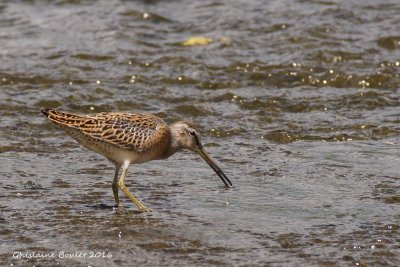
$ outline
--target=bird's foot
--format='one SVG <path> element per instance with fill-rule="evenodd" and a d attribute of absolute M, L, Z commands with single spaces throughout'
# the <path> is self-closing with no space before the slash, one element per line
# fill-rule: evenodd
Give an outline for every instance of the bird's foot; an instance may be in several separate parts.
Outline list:
<path fill-rule="evenodd" d="M 142 212 L 140 213 L 145 212 L 152 212 L 153 210 L 144 206 L 143 207 L 139 207 L 139 212 Z"/>

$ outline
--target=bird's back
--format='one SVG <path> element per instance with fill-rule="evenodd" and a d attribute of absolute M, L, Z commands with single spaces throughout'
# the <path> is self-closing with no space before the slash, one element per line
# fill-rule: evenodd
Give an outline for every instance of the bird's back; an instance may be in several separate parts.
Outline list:
<path fill-rule="evenodd" d="M 163 158 L 170 146 L 171 134 L 169 127 L 163 120 L 155 116 L 135 113 L 100 113 L 92 115 L 78 115 L 46 108 L 42 108 L 42 113 L 46 115 L 50 120 L 61 127 L 70 135 L 80 143 L 86 147 L 99 153 L 111 160 L 117 162 L 125 160 L 126 157 L 133 163 L 140 163 L 155 159 Z"/>

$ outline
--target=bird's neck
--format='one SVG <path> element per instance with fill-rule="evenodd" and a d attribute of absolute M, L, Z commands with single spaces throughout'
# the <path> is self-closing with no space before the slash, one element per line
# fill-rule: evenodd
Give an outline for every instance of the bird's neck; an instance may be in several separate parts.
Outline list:
<path fill-rule="evenodd" d="M 170 142 L 167 148 L 162 156 L 164 159 L 169 157 L 176 153 L 179 150 L 184 149 L 179 141 L 179 138 L 177 138 L 178 133 L 176 129 L 173 127 L 171 127 L 170 130 Z"/>

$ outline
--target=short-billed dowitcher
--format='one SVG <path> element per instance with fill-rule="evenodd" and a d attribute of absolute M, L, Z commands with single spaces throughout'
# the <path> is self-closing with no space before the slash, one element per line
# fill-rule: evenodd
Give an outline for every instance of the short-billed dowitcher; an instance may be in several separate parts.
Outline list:
<path fill-rule="evenodd" d="M 91 115 L 79 115 L 53 110 L 55 109 L 41 108 L 42 113 L 85 147 L 102 155 L 115 164 L 116 168 L 112 186 L 115 201 L 117 208 L 119 204 L 118 187 L 135 203 L 141 212 L 151 210 L 146 207 L 129 191 L 125 185 L 125 180 L 127 173 L 128 166 L 131 164 L 138 164 L 153 160 L 166 159 L 178 151 L 184 149 L 188 149 L 197 153 L 203 158 L 222 180 L 227 187 L 231 187 L 232 183 L 207 153 L 200 142 L 200 136 L 190 123 L 179 121 L 169 126 L 161 119 L 153 115 L 149 115 L 132 113 L 102 113 Z M 122 173 L 118 181 L 118 174 L 122 167 Z"/>

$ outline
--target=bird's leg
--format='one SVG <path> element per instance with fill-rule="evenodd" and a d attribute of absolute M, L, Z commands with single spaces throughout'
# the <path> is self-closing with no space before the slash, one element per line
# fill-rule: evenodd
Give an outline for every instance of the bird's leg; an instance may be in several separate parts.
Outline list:
<path fill-rule="evenodd" d="M 114 177 L 112 185 L 112 188 L 115 201 L 116 207 L 120 206 L 119 205 L 118 188 L 118 176 L 121 165 L 121 164 L 116 163 L 116 168 Z"/>
<path fill-rule="evenodd" d="M 130 193 L 128 189 L 125 185 L 125 179 L 127 174 L 127 170 L 130 163 L 128 162 L 130 161 L 125 161 L 122 165 L 122 173 L 120 178 L 118 184 L 120 188 L 137 206 L 140 212 L 148 212 L 152 210 L 148 208 L 143 205 L 134 195 Z"/>

